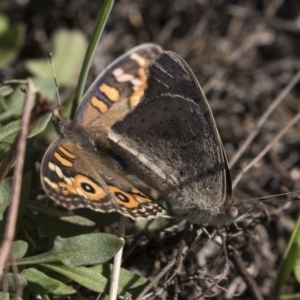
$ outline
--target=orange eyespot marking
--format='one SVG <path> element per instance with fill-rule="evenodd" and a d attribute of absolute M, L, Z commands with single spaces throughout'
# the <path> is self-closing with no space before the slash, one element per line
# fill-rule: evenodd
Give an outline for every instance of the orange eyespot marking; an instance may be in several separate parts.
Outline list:
<path fill-rule="evenodd" d="M 142 96 L 143 96 L 146 85 L 146 82 L 147 78 L 145 72 L 146 71 L 142 68 L 141 67 L 138 71 L 139 79 L 141 80 L 142 84 L 139 86 L 137 88 L 134 92 L 129 99 L 129 104 L 130 108 L 133 108 L 137 106 L 140 101 Z"/>
<path fill-rule="evenodd" d="M 74 181 L 73 184 L 75 189 L 77 193 L 88 199 L 92 201 L 100 201 L 106 197 L 106 193 L 104 189 L 93 181 L 85 176 L 79 174 L 74 177 Z"/>
<path fill-rule="evenodd" d="M 112 194 L 117 202 L 119 204 L 128 208 L 134 208 L 138 207 L 139 203 L 138 202 L 133 195 L 130 194 L 114 186 L 108 186 L 109 189 Z"/>
<path fill-rule="evenodd" d="M 99 99 L 95 96 L 93 96 L 91 100 L 91 102 L 92 106 L 99 110 L 101 113 L 105 113 L 108 109 L 108 108 L 107 104 L 103 102 L 103 101 Z"/>
<path fill-rule="evenodd" d="M 59 146 L 58 149 L 66 156 L 71 159 L 75 159 L 75 155 L 70 152 L 63 147 L 64 146 Z"/>
<path fill-rule="evenodd" d="M 74 164 L 68 160 L 64 158 L 57 152 L 56 153 L 55 151 L 54 156 L 63 166 L 68 167 L 70 167 Z"/>
<path fill-rule="evenodd" d="M 118 90 L 117 89 L 106 84 L 102 84 L 99 89 L 100 91 L 101 92 L 105 94 L 110 100 L 114 102 L 118 100 L 120 95 Z"/>

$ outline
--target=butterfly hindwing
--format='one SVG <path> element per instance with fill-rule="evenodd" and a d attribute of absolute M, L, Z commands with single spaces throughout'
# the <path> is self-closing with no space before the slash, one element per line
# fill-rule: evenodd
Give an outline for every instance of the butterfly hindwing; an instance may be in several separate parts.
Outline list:
<path fill-rule="evenodd" d="M 44 189 L 51 199 L 70 210 L 76 208 L 88 207 L 94 209 L 98 206 L 101 211 L 107 211 L 109 212 L 117 210 L 117 207 L 112 200 L 108 189 L 102 177 L 97 174 L 87 161 L 85 164 L 82 160 L 83 153 L 80 152 L 80 148 L 75 145 L 71 140 L 61 138 L 56 140 L 51 144 L 46 153 L 42 162 L 41 173 L 41 181 Z M 94 177 L 92 173 L 96 173 Z"/>
<path fill-rule="evenodd" d="M 98 158 L 97 153 L 92 153 L 84 151 L 70 140 L 62 139 L 56 139 L 50 146 L 45 155 L 42 163 L 41 176 L 42 186 L 51 199 L 70 210 L 78 208 L 89 208 L 96 211 L 105 212 L 117 211 L 133 219 L 142 218 L 150 219 L 159 216 L 163 211 L 155 202 L 140 191 L 124 178 L 112 170 L 108 168 L 106 162 Z M 90 159 L 87 160 L 87 154 Z"/>

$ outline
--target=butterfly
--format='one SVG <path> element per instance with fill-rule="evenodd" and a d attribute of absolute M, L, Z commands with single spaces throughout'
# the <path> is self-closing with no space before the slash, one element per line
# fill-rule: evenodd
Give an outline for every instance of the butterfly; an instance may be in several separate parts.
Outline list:
<path fill-rule="evenodd" d="M 86 208 L 101 212 L 110 212 L 115 211 L 133 219 L 152 219 L 161 215 L 165 212 L 159 205 L 146 195 L 126 178 L 126 167 L 123 160 L 112 152 L 108 139 L 108 133 L 111 127 L 117 120 L 121 120 L 133 109 L 138 105 L 144 92 L 147 76 L 147 69 L 150 63 L 162 50 L 159 46 L 152 44 L 144 44 L 133 49 L 117 59 L 102 72 L 87 91 L 78 107 L 73 120 L 53 114 L 52 119 L 53 123 L 61 137 L 53 141 L 44 155 L 41 165 L 41 182 L 44 190 L 49 197 L 57 203 L 69 209 Z"/>
<path fill-rule="evenodd" d="M 222 226 L 240 219 L 250 210 L 250 203 L 242 201 L 236 203 L 231 197 L 232 188 L 230 173 L 227 160 L 214 118 L 205 95 L 192 71 L 186 62 L 178 55 L 169 51 L 165 51 L 156 58 L 149 68 L 149 74 L 146 89 L 142 100 L 137 107 L 113 125 L 108 133 L 108 138 L 114 152 L 125 160 L 132 169 L 135 175 L 148 185 L 158 190 L 163 197 L 170 202 L 175 213 L 195 224 Z"/>

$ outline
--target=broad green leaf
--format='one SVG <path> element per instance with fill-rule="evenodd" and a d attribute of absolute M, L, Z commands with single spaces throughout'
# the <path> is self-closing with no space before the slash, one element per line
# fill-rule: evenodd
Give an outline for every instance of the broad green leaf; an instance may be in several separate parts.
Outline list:
<path fill-rule="evenodd" d="M 53 61 L 57 77 L 58 85 L 76 86 L 81 66 L 87 46 L 87 40 L 85 36 L 81 31 L 77 30 L 73 30 L 59 29 L 53 35 L 51 39 L 52 50 L 53 54 Z M 43 59 L 39 60 L 26 60 L 26 67 L 30 72 L 38 77 L 49 78 L 53 78 L 51 67 L 48 59 Z"/>
<path fill-rule="evenodd" d="M 13 242 L 12 247 L 13 258 L 16 259 L 14 260 L 20 259 L 25 256 L 26 253 L 28 248 L 28 243 L 22 240 L 20 240 Z"/>
<path fill-rule="evenodd" d="M 95 222 L 92 221 L 84 217 L 76 215 L 72 215 L 74 216 L 69 216 L 61 217 L 60 219 L 63 221 L 67 222 L 71 224 L 75 224 L 77 225 L 84 226 L 88 227 L 95 226 Z"/>
<path fill-rule="evenodd" d="M 120 274 L 118 286 L 118 294 L 124 295 L 128 295 L 129 294 L 133 296 L 137 296 L 138 293 L 144 288 L 147 283 L 147 279 L 131 272 L 125 269 L 121 268 L 120 270 Z M 110 264 L 104 264 L 100 265 L 97 265 L 90 268 L 98 272 L 110 280 L 112 276 L 112 265 Z"/>
<path fill-rule="evenodd" d="M 22 276 L 27 280 L 28 284 L 28 288 L 38 293 L 49 293 L 57 295 L 65 295 L 74 294 L 76 291 L 63 283 L 44 274 L 36 269 L 32 268 L 27 268 L 29 269 L 24 269 L 21 273 Z"/>
<path fill-rule="evenodd" d="M 20 129 L 20 125 L 21 121 L 17 119 L 17 121 L 10 122 L 10 123 L 0 128 L 0 142 L 5 143 L 12 143 L 18 134 Z M 51 118 L 51 114 L 47 112 L 47 114 L 43 116 L 39 119 L 30 133 L 28 137 L 30 138 L 36 135 L 45 130 L 45 129 Z"/>
<path fill-rule="evenodd" d="M 42 95 L 42 97 L 49 99 L 50 102 L 56 102 L 56 94 L 55 85 L 53 77 L 49 78 L 46 78 L 35 77 L 31 78 L 35 87 L 39 90 Z"/>
<path fill-rule="evenodd" d="M 9 26 L 9 18 L 4 14 L 0 13 L 0 37 L 8 30 Z"/>
<path fill-rule="evenodd" d="M 80 209 L 76 210 L 76 213 L 81 214 L 79 215 L 95 222 L 96 226 L 99 228 L 101 228 L 105 226 L 108 226 L 116 222 L 118 222 L 120 217 L 118 213 L 115 212 L 111 213 L 102 213 L 91 210 L 92 209 Z"/>
<path fill-rule="evenodd" d="M 17 261 L 18 265 L 55 262 L 60 262 L 67 266 L 72 267 L 87 265 L 92 265 L 106 262 L 110 260 L 124 244 L 123 240 L 109 234 L 103 233 L 94 233 L 90 234 L 82 235 L 68 238 L 57 237 L 54 243 L 53 249 L 43 254 L 25 258 Z"/>
<path fill-rule="evenodd" d="M 104 293 L 105 289 L 107 290 L 108 285 L 107 284 L 108 280 L 103 276 L 101 274 L 98 269 L 83 267 L 78 267 L 72 268 L 61 265 L 55 264 L 42 264 L 43 267 L 50 269 L 63 275 L 71 279 L 90 290 L 96 292 L 100 293 Z"/>
<path fill-rule="evenodd" d="M 0 291 L 0 299 L 3 300 L 9 300 L 10 298 L 10 297 L 9 293 L 4 293 Z"/>
<path fill-rule="evenodd" d="M 10 177 L 5 179 L 1 182 L 0 183 L 0 220 L 3 220 L 3 215 L 9 203 L 10 199 L 12 185 L 13 179 L 14 178 Z"/>
<path fill-rule="evenodd" d="M 1 47 L 0 48 L 0 68 L 9 64 L 15 60 L 18 55 L 21 48 L 24 43 L 25 37 L 25 28 L 24 24 L 20 23 L 10 23 L 9 26 L 3 25 L 5 26 L 1 28 L 0 43 Z M 3 19 L 3 15 L 1 13 L 2 18 L 2 22 L 8 22 Z"/>
<path fill-rule="evenodd" d="M 161 217 L 149 222 L 148 230 L 151 231 L 156 232 L 160 232 L 166 228 L 168 228 L 176 224 L 178 224 L 178 219 L 174 218 L 167 218 Z"/>
<path fill-rule="evenodd" d="M 110 264 L 97 265 L 90 268 L 84 267 L 69 268 L 58 264 L 42 264 L 42 266 L 58 273 L 67 277 L 85 287 L 90 290 L 100 293 L 105 294 L 109 293 L 110 280 L 112 275 L 112 265 Z M 135 296 L 144 288 L 147 283 L 147 279 L 137 275 L 125 269 L 120 268 L 120 273 L 118 291 L 118 295 L 129 296 Z"/>
<path fill-rule="evenodd" d="M 12 86 L 8 85 L 2 85 L 4 86 L 0 86 L 0 97 L 4 98 L 5 97 L 10 96 L 8 95 L 12 94 L 13 90 Z M 2 103 L 0 104 L 2 105 L 1 108 L 7 108 L 6 107 L 6 106 L 4 107 Z"/>
<path fill-rule="evenodd" d="M 25 96 L 24 92 L 21 91 L 21 87 L 26 89 L 26 81 L 24 81 L 24 84 L 20 84 L 14 87 L 13 91 L 6 100 L 5 98 L 6 110 L 4 113 L 0 115 L 0 120 L 4 120 L 9 117 L 14 117 L 19 118 L 22 113 L 23 109 L 24 102 Z M 54 81 L 52 77 L 51 79 L 45 78 L 32 78 L 33 83 L 35 87 L 39 90 L 43 97 L 50 100 L 54 100 L 56 95 Z"/>
<path fill-rule="evenodd" d="M 14 89 L 12 93 L 5 99 L 5 104 L 6 102 L 7 109 L 5 113 L 10 117 L 20 117 L 20 116 L 22 113 L 24 104 L 25 96 L 24 92 L 21 91 L 21 88 L 26 88 L 26 84 L 19 84 L 15 86 L 14 85 Z M 2 116 L 1 119 L 4 119 Z"/>

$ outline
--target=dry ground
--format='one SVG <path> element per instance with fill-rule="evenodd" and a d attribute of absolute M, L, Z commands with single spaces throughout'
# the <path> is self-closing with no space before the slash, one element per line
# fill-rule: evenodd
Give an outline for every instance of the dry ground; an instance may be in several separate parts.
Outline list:
<path fill-rule="evenodd" d="M 205 91 L 215 117 L 229 161 L 233 158 L 247 137 L 255 130 L 259 120 L 285 86 L 290 82 L 300 67 L 300 31 L 297 21 L 300 11 L 300 2 L 296 0 L 251 1 L 168 0 L 164 1 L 153 0 L 137 1 L 125 0 L 116 2 L 100 43 L 89 78 L 90 82 L 110 61 L 135 45 L 147 42 L 159 43 L 163 48 L 177 52 L 188 62 Z M 295 202 L 283 203 L 266 204 L 267 210 L 258 207 L 254 214 L 239 224 L 242 231 L 233 226 L 226 228 L 228 236 L 227 241 L 231 263 L 228 275 L 221 284 L 228 292 L 215 288 L 207 293 L 214 299 L 230 299 L 238 294 L 240 299 L 260 299 L 259 294 L 267 298 L 275 278 L 276 272 L 299 211 L 299 204 Z M 0 76 L 23 77 L 28 75 L 24 67 L 24 59 L 45 57 L 49 49 L 49 36 L 58 28 L 78 28 L 90 36 L 101 5 L 100 1 L 84 0 L 39 1 L 33 0 L 26 3 L 13 4 L 8 1 L 1 4 L 10 13 L 19 14 L 28 25 L 25 45 L 18 59 L 11 68 L 2 70 Z M 236 196 L 243 199 L 275 194 L 300 189 L 299 151 L 300 147 L 299 123 L 284 135 L 265 157 L 244 175 L 235 190 Z M 193 299 L 211 284 L 203 278 L 207 275 L 215 276 L 224 270 L 224 254 L 217 242 L 209 241 L 204 233 L 198 244 L 191 250 L 180 268 L 178 277 L 161 294 L 168 299 Z M 180 239 L 186 235 L 188 224 L 181 224 L 161 233 L 160 238 L 155 240 L 142 235 L 129 239 L 125 251 L 125 260 L 123 266 L 151 279 L 176 255 Z M 271 115 L 254 140 L 231 170 L 234 179 L 240 170 L 262 150 L 280 130 L 299 111 L 299 83 Z M 300 290 L 299 285 L 292 277 L 286 285 L 283 293 L 293 293 Z M 253 281 L 248 282 L 244 268 Z M 159 281 L 159 287 L 165 282 L 164 278 Z"/>

